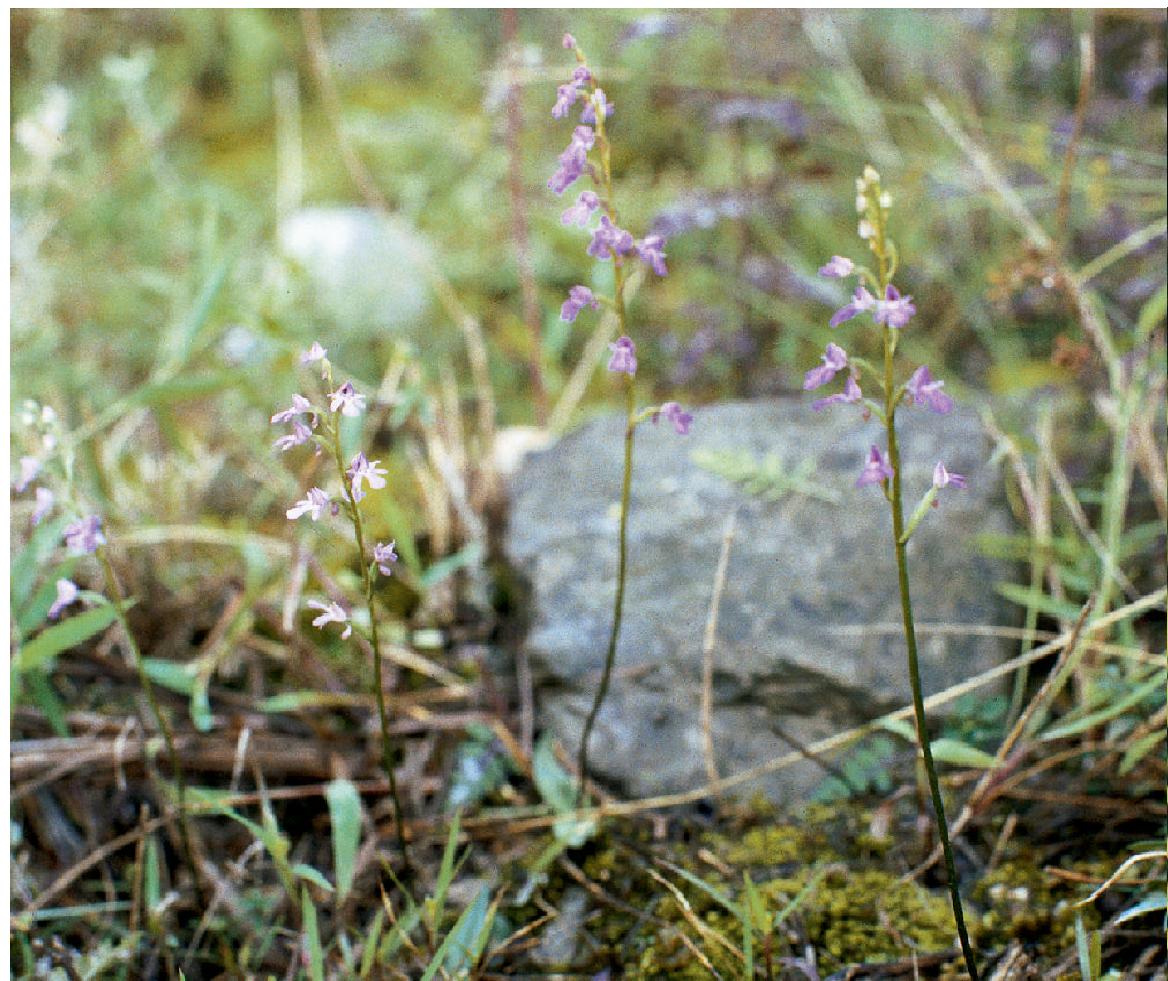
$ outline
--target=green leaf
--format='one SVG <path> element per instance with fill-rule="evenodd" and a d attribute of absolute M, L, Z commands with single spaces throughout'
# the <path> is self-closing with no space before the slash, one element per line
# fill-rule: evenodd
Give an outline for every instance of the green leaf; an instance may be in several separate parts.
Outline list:
<path fill-rule="evenodd" d="M 358 789 L 350 780 L 339 778 L 329 783 L 326 789 L 326 795 L 330 816 L 335 874 L 339 901 L 343 901 L 351 887 L 355 870 L 356 857 L 360 846 L 362 805 Z"/>
<path fill-rule="evenodd" d="M 455 874 L 455 859 L 459 834 L 461 813 L 456 811 L 452 818 L 447 840 L 441 862 L 433 896 L 426 900 L 426 906 L 430 923 L 436 927 L 445 904 L 446 894 Z"/>
<path fill-rule="evenodd" d="M 68 516 L 62 516 L 42 522 L 32 532 L 28 542 L 18 555 L 11 561 L 10 572 L 10 592 L 13 609 L 20 609 L 28 602 L 40 568 L 44 565 L 61 540 L 64 528 L 73 520 Z"/>
<path fill-rule="evenodd" d="M 767 932 L 770 924 L 765 901 L 755 886 L 749 872 L 744 871 L 743 875 L 744 885 L 744 892 L 743 907 L 748 913 L 748 918 L 753 929 L 763 932 Z"/>
<path fill-rule="evenodd" d="M 149 383 L 141 387 L 128 398 L 124 407 L 169 405 L 203 397 L 238 385 L 244 375 L 237 369 L 221 369 Z"/>
<path fill-rule="evenodd" d="M 879 721 L 880 727 L 897 735 L 912 743 L 917 743 L 917 736 L 915 728 L 907 719 L 901 718 L 886 718 Z"/>
<path fill-rule="evenodd" d="M 1140 916 L 1153 912 L 1168 910 L 1168 893 L 1160 890 L 1145 897 L 1118 915 L 1114 922 L 1118 925 Z"/>
<path fill-rule="evenodd" d="M 553 833 L 558 842 L 571 848 L 579 847 L 596 833 L 596 821 L 589 819 L 578 819 L 571 816 L 575 809 L 576 787 L 571 777 L 559 764 L 555 757 L 550 734 L 545 733 L 537 744 L 532 760 L 533 779 L 542 798 L 558 814 L 563 815 L 553 824 Z"/>
<path fill-rule="evenodd" d="M 959 766 L 987 769 L 991 769 L 999 765 L 994 756 L 974 747 L 955 739 L 944 737 L 930 741 L 933 757 L 937 761 Z"/>
<path fill-rule="evenodd" d="M 45 716 L 55 734 L 64 738 L 71 735 L 66 716 L 66 709 L 57 694 L 47 673 L 41 669 L 34 669 L 24 674 L 25 687 L 29 700 L 38 707 Z M 14 694 L 14 702 L 18 700 Z"/>
<path fill-rule="evenodd" d="M 195 676 L 190 699 L 189 709 L 192 721 L 197 731 L 207 733 L 212 728 L 213 720 L 209 702 L 209 679 L 204 673 L 200 672 Z"/>
<path fill-rule="evenodd" d="M 385 913 L 384 908 L 378 907 L 366 936 L 358 975 L 360 979 L 368 979 L 376 960 L 381 934 L 384 927 Z"/>
<path fill-rule="evenodd" d="M 1040 737 L 1044 741 L 1053 740 L 1077 734 L 1119 716 L 1129 709 L 1137 705 L 1150 695 L 1164 690 L 1165 683 L 1168 679 L 1168 672 L 1158 671 L 1148 680 L 1131 691 L 1124 697 L 1103 709 L 1091 713 L 1076 720 L 1050 729 Z"/>
<path fill-rule="evenodd" d="M 106 604 L 86 611 L 45 629 L 19 650 L 16 661 L 21 671 L 48 665 L 58 654 L 77 646 L 109 627 L 117 618 L 118 612 L 113 604 Z"/>
<path fill-rule="evenodd" d="M 157 930 L 159 926 L 157 919 L 157 912 L 162 900 L 160 859 L 157 841 L 155 835 L 149 835 L 146 841 L 143 856 L 144 865 L 143 874 L 143 902 L 149 918 L 152 930 Z"/>
<path fill-rule="evenodd" d="M 420 585 L 426 589 L 430 589 L 461 569 L 473 565 L 478 562 L 482 554 L 482 547 L 480 543 L 472 542 L 454 554 L 443 558 L 429 566 L 419 578 Z"/>
<path fill-rule="evenodd" d="M 190 696 L 194 695 L 196 676 L 199 667 L 194 663 L 181 663 L 160 659 L 145 657 L 142 663 L 147 677 L 154 683 L 183 695 Z"/>
<path fill-rule="evenodd" d="M 421 908 L 412 904 L 403 914 L 398 917 L 392 928 L 386 936 L 378 953 L 378 961 L 383 964 L 391 964 L 394 956 L 405 940 L 417 926 L 422 916 Z"/>
<path fill-rule="evenodd" d="M 304 937 L 307 943 L 309 958 L 309 976 L 312 981 L 324 981 L 324 956 L 318 929 L 316 909 L 309 895 L 307 887 L 301 886 L 301 901 L 303 928 Z"/>
<path fill-rule="evenodd" d="M 994 587 L 996 592 L 1008 600 L 1026 608 L 1031 608 L 1063 620 L 1075 621 L 1080 613 L 1080 607 L 1074 603 L 1057 600 L 1038 589 L 1029 588 L 1010 583 L 997 583 Z"/>
<path fill-rule="evenodd" d="M 1168 307 L 1168 284 L 1164 284 L 1144 305 L 1139 314 L 1136 333 L 1137 343 L 1146 340 L 1158 324 L 1165 319 L 1166 311 Z"/>
<path fill-rule="evenodd" d="M 488 937 L 495 908 L 490 902 L 490 889 L 485 884 L 480 889 L 475 899 L 462 913 L 451 930 L 443 940 L 423 975 L 421 981 L 432 981 L 441 966 L 453 977 L 467 977 L 482 951 Z"/>
<path fill-rule="evenodd" d="M 1075 925 L 1076 944 L 1082 981 L 1097 981 L 1101 972 L 1101 934 L 1097 931 L 1088 932 L 1083 925 L 1081 914 L 1076 912 Z"/>
<path fill-rule="evenodd" d="M 1151 732 L 1134 742 L 1127 748 L 1118 768 L 1118 774 L 1125 777 L 1154 747 L 1168 739 L 1168 734 L 1162 728 Z"/>
<path fill-rule="evenodd" d="M 297 877 L 305 880 L 317 886 L 323 890 L 330 893 L 335 891 L 333 886 L 323 874 L 315 868 L 305 863 L 297 863 L 291 866 L 292 873 Z"/>

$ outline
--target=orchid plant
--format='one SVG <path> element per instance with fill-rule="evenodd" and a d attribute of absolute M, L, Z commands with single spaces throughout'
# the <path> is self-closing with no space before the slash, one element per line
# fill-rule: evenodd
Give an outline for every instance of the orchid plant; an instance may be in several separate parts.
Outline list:
<path fill-rule="evenodd" d="M 922 753 L 943 850 L 954 917 L 964 959 L 971 978 L 977 981 L 978 975 L 966 927 L 946 817 L 927 729 L 907 562 L 907 541 L 937 502 L 939 493 L 947 488 L 966 488 L 966 477 L 949 471 L 942 460 L 936 463 L 931 484 L 906 524 L 904 513 L 901 461 L 897 438 L 896 417 L 900 408 L 921 407 L 938 414 L 948 414 L 954 407 L 953 401 L 943 390 L 944 382 L 933 378 L 928 366 L 919 365 L 901 385 L 896 382 L 894 358 L 901 333 L 917 313 L 912 297 L 902 295 L 892 281 L 898 267 L 898 251 L 887 230 L 893 198 L 882 188 L 880 174 L 869 165 L 856 183 L 856 208 L 859 215 L 858 233 L 876 259 L 875 271 L 837 254 L 818 271 L 827 278 L 859 278 L 851 300 L 829 319 L 832 329 L 867 313 L 883 337 L 883 364 L 880 369 L 861 358 L 849 355 L 839 344 L 828 343 L 820 364 L 806 372 L 803 389 L 814 390 L 830 383 L 841 372 L 847 371 L 843 391 L 812 402 L 815 412 L 840 404 L 859 406 L 866 421 L 875 415 L 886 431 L 887 451 L 872 443 L 856 483 L 857 488 L 878 485 L 890 505 L 903 625 L 918 739 Z M 865 397 L 861 383 L 880 389 L 880 399 Z"/>
<path fill-rule="evenodd" d="M 273 414 L 271 423 L 290 425 L 290 431 L 276 440 L 273 447 L 283 453 L 302 445 L 315 444 L 317 454 L 328 453 L 334 462 L 341 491 L 335 497 L 316 485 L 285 511 L 288 521 L 296 521 L 306 516 L 314 523 L 343 515 L 350 524 L 358 556 L 369 623 L 369 640 L 374 660 L 374 693 L 380 724 L 382 759 L 395 812 L 396 835 L 403 858 L 408 865 L 408 853 L 394 765 L 395 749 L 390 733 L 383 683 L 383 667 L 374 590 L 376 573 L 389 577 L 397 560 L 396 541 L 375 543 L 370 551 L 360 505 L 370 491 L 386 488 L 388 471 L 380 466 L 380 460 L 370 460 L 362 450 L 357 452 L 346 467 L 341 444 L 341 417 L 359 417 L 365 409 L 365 398 L 350 381 L 335 385 L 332 365 L 320 343 L 315 341 L 301 357 L 302 366 L 320 365 L 320 402 L 295 393 L 289 408 Z M 317 613 L 311 624 L 320 630 L 333 623 L 341 628 L 341 640 L 348 640 L 355 629 L 349 612 L 336 600 L 309 599 L 305 606 Z"/>
<path fill-rule="evenodd" d="M 562 212 L 561 223 L 590 229 L 591 237 L 585 253 L 600 262 L 612 261 L 614 269 L 613 297 L 598 296 L 587 285 L 572 286 L 560 312 L 562 320 L 572 323 L 585 308 L 599 310 L 602 305 L 614 311 L 619 335 L 611 345 L 607 371 L 620 377 L 625 403 L 624 463 L 620 503 L 617 576 L 611 629 L 600 682 L 583 727 L 578 758 L 579 787 L 578 800 L 582 803 L 588 768 L 588 744 L 598 713 L 609 689 L 621 627 L 627 568 L 627 532 L 631 491 L 634 437 L 637 426 L 648 419 L 655 423 L 663 416 L 681 436 L 688 433 L 694 417 L 674 401 L 638 409 L 634 383 L 638 365 L 635 343 L 630 336 L 624 291 L 627 283 L 626 262 L 634 256 L 659 276 L 668 275 L 664 237 L 652 233 L 640 239 L 621 227 L 614 196 L 610 136 L 607 124 L 615 112 L 574 36 L 565 33 L 562 47 L 574 52 L 577 64 L 567 82 L 559 86 L 551 115 L 556 119 L 566 118 L 578 102 L 582 109 L 568 146 L 559 157 L 559 164 L 547 185 L 558 196 L 587 174 L 595 188 L 581 191 L 575 203 Z"/>

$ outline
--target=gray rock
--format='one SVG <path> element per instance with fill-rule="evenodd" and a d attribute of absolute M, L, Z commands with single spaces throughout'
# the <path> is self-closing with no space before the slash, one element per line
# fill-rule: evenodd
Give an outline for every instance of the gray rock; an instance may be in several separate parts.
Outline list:
<path fill-rule="evenodd" d="M 428 249 L 420 234 L 406 220 L 398 216 L 383 217 L 368 209 L 355 207 L 313 207 L 297 211 L 280 223 L 279 240 L 283 253 L 299 263 L 315 292 L 316 302 L 322 312 L 347 328 L 403 329 L 418 322 L 428 306 L 429 292 L 424 264 Z"/>
<path fill-rule="evenodd" d="M 700 409 L 690 436 L 678 437 L 669 426 L 641 426 L 635 448 L 625 612 L 613 688 L 596 725 L 591 752 L 595 773 L 636 797 L 692 789 L 705 782 L 699 714 L 702 641 L 726 517 L 736 509 L 739 518 L 721 603 L 715 658 L 713 734 L 719 771 L 723 775 L 759 764 L 908 702 L 910 694 L 902 636 L 870 628 L 900 623 L 889 509 L 877 487 L 853 487 L 870 444 L 885 444 L 878 423 L 863 424 L 854 412 L 811 413 L 806 400 L 726 404 Z M 545 452 L 532 456 L 511 482 L 510 559 L 531 582 L 533 610 L 526 644 L 536 677 L 540 721 L 574 751 L 603 663 L 613 604 L 623 421 L 615 414 L 595 419 Z M 988 464 L 989 447 L 974 413 L 961 409 L 944 418 L 919 410 L 904 410 L 899 427 L 905 471 L 906 519 L 928 486 L 937 460 L 969 478 L 969 490 L 946 489 L 909 544 L 910 572 L 918 623 L 997 624 L 1007 617 L 991 585 L 1010 576 L 1010 568 L 982 557 L 973 545 L 977 534 L 1008 530 L 997 474 Z M 758 460 L 775 453 L 791 469 L 807 458 L 815 468 L 810 480 L 837 498 L 837 504 L 796 492 L 768 501 L 694 463 L 703 453 L 742 449 Z M 925 692 L 938 691 L 998 664 L 1004 653 L 999 641 L 963 634 L 924 634 L 919 638 Z M 805 796 L 825 777 L 822 769 L 810 762 L 780 771 L 742 790 L 762 789 L 777 800 Z"/>
<path fill-rule="evenodd" d="M 585 919 L 589 908 L 588 894 L 581 888 L 573 886 L 566 889 L 559 903 L 556 916 L 543 931 L 538 945 L 532 953 L 532 959 L 537 965 L 550 969 L 565 969 L 570 967 L 575 960 L 581 947 Z"/>

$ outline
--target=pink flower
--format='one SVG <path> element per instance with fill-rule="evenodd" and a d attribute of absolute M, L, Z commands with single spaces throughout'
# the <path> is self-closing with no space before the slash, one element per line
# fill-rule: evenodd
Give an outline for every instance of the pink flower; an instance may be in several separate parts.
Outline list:
<path fill-rule="evenodd" d="M 854 264 L 849 258 L 836 255 L 826 264 L 818 270 L 819 275 L 830 278 L 843 278 L 852 275 L 855 269 Z"/>
<path fill-rule="evenodd" d="M 32 523 L 34 526 L 38 525 L 50 511 L 55 501 L 55 494 L 49 489 L 42 486 L 38 486 L 35 491 L 36 497 L 36 504 L 32 516 Z"/>
<path fill-rule="evenodd" d="M 893 472 L 877 446 L 872 444 L 869 455 L 861 474 L 856 483 L 857 488 L 873 484 L 881 484 L 892 478 Z"/>
<path fill-rule="evenodd" d="M 579 195 L 575 204 L 566 209 L 561 216 L 561 223 L 565 225 L 575 224 L 581 227 L 586 225 L 593 211 L 598 208 L 600 203 L 598 195 L 591 191 L 583 191 Z"/>
<path fill-rule="evenodd" d="M 271 418 L 270 422 L 273 424 L 281 424 L 289 422 L 296 418 L 297 416 L 311 411 L 311 404 L 308 399 L 298 394 L 294 394 L 292 398 L 292 403 L 290 408 L 276 413 Z"/>
<path fill-rule="evenodd" d="M 967 478 L 963 475 L 949 472 L 942 462 L 938 462 L 934 470 L 932 483 L 935 488 L 940 489 L 950 485 L 955 488 L 964 489 L 967 487 Z"/>
<path fill-rule="evenodd" d="M 303 353 L 300 360 L 302 364 L 307 364 L 322 360 L 327 356 L 327 350 L 322 347 L 318 341 L 314 341 L 309 349 Z"/>
<path fill-rule="evenodd" d="M 873 309 L 877 302 L 874 296 L 864 287 L 857 287 L 854 293 L 852 301 L 837 311 L 829 321 L 829 326 L 836 327 L 863 312 Z"/>
<path fill-rule="evenodd" d="M 907 325 L 916 312 L 911 296 L 901 297 L 897 289 L 890 284 L 886 289 L 885 299 L 876 303 L 874 315 L 874 320 L 878 323 L 894 328 L 902 328 Z"/>
<path fill-rule="evenodd" d="M 843 370 L 847 365 L 847 354 L 845 350 L 833 343 L 828 343 L 822 358 L 823 364 L 810 370 L 806 373 L 803 386 L 804 390 L 813 390 L 831 381 L 839 371 Z"/>
<path fill-rule="evenodd" d="M 945 381 L 934 381 L 927 366 L 921 365 L 913 374 L 905 386 L 907 393 L 912 396 L 913 404 L 926 406 L 936 414 L 948 414 L 954 407 L 954 402 L 949 396 L 941 391 Z"/>
<path fill-rule="evenodd" d="M 320 630 L 329 623 L 345 624 L 344 630 L 341 635 L 342 640 L 348 639 L 352 632 L 352 627 L 349 621 L 349 615 L 340 605 L 334 602 L 327 603 L 316 600 L 310 600 L 306 602 L 309 608 L 321 611 L 320 615 L 312 620 L 312 625 Z"/>
<path fill-rule="evenodd" d="M 571 50 L 576 48 L 577 44 L 576 40 L 573 35 L 569 33 L 565 33 L 562 40 L 562 44 L 565 49 Z"/>
<path fill-rule="evenodd" d="M 307 494 L 306 498 L 298 502 L 286 511 L 287 520 L 295 520 L 307 513 L 314 522 L 319 520 L 330 503 L 329 495 L 318 487 L 313 487 Z"/>
<path fill-rule="evenodd" d="M 607 369 L 612 372 L 623 372 L 635 377 L 637 366 L 634 342 L 626 336 L 622 336 L 615 342 L 608 345 L 612 353 Z"/>
<path fill-rule="evenodd" d="M 375 546 L 373 555 L 374 561 L 378 566 L 379 571 L 385 576 L 389 577 L 392 573 L 391 563 L 395 563 L 399 560 L 396 551 L 396 539 L 387 544 L 377 543 Z"/>
<path fill-rule="evenodd" d="M 334 392 L 329 393 L 330 401 L 330 411 L 335 412 L 340 411 L 343 416 L 357 417 L 365 407 L 365 396 L 357 392 L 351 382 L 348 381 Z"/>
<path fill-rule="evenodd" d="M 47 612 L 48 619 L 53 620 L 58 619 L 64 609 L 79 599 L 80 589 L 70 580 L 62 578 L 57 580 L 56 587 L 57 596 Z"/>
<path fill-rule="evenodd" d="M 862 391 L 854 376 L 849 375 L 845 383 L 844 392 L 813 401 L 811 407 L 813 411 L 820 411 L 834 404 L 855 404 L 862 401 Z"/>
<path fill-rule="evenodd" d="M 67 526 L 63 531 L 65 542 L 68 549 L 73 555 L 88 554 L 93 554 L 99 546 L 106 544 L 106 539 L 102 531 L 102 522 L 100 517 L 96 515 L 91 515 Z"/>
<path fill-rule="evenodd" d="M 274 442 L 274 447 L 284 453 L 294 447 L 308 442 L 312 435 L 312 430 L 301 421 L 297 420 L 293 424 L 293 429 L 291 433 L 280 437 Z"/>
<path fill-rule="evenodd" d="M 659 412 L 652 415 L 652 422 L 657 423 L 659 415 L 664 415 L 667 421 L 673 424 L 676 432 L 680 435 L 688 435 L 694 418 L 692 414 L 684 411 L 678 402 L 672 401 L 662 404 Z"/>
<path fill-rule="evenodd" d="M 363 452 L 358 452 L 352 461 L 347 473 L 351 480 L 352 497 L 355 502 L 361 501 L 365 495 L 362 485 L 363 481 L 367 480 L 371 489 L 380 489 L 386 486 L 385 476 L 389 471 L 379 467 L 380 460 L 369 461 Z"/>
<path fill-rule="evenodd" d="M 18 493 L 23 493 L 39 472 L 41 465 L 40 461 L 30 456 L 22 456 L 19 462 L 20 474 L 13 484 L 14 490 Z"/>

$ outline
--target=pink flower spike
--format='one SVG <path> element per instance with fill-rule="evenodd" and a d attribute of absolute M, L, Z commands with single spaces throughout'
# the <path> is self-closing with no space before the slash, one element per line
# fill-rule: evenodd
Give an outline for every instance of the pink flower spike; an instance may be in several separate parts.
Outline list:
<path fill-rule="evenodd" d="M 304 514 L 309 514 L 312 521 L 317 522 L 328 507 L 330 502 L 329 495 L 318 487 L 313 487 L 307 494 L 306 498 L 298 502 L 286 511 L 287 520 L 296 520 Z"/>
<path fill-rule="evenodd" d="M 819 275 L 829 278 L 843 278 L 852 275 L 855 269 L 854 264 L 849 258 L 835 255 L 832 259 L 818 270 Z"/>
<path fill-rule="evenodd" d="M 949 472 L 942 462 L 938 462 L 934 470 L 933 477 L 933 486 L 938 489 L 952 485 L 954 488 L 963 489 L 967 488 L 967 478 L 963 475 Z"/>
<path fill-rule="evenodd" d="M 334 392 L 329 393 L 330 401 L 330 411 L 335 412 L 340 411 L 343 416 L 357 417 L 365 407 L 365 396 L 357 392 L 350 381 L 346 381 L 343 385 Z"/>
<path fill-rule="evenodd" d="M 327 603 L 316 600 L 308 600 L 306 605 L 310 608 L 321 611 L 321 615 L 312 620 L 312 625 L 320 630 L 329 623 L 345 624 L 341 636 L 342 641 L 348 639 L 352 632 L 352 627 L 349 621 L 348 613 L 337 603 L 333 602 Z"/>
<path fill-rule="evenodd" d="M 833 343 L 829 343 L 822 358 L 823 364 L 812 369 L 806 373 L 803 387 L 806 390 L 813 390 L 831 381 L 837 373 L 847 366 L 847 354 L 845 350 Z"/>
<path fill-rule="evenodd" d="M 871 445 L 869 456 L 861 473 L 855 484 L 857 488 L 873 484 L 882 484 L 893 477 L 893 472 L 877 446 Z"/>
<path fill-rule="evenodd" d="M 47 612 L 47 618 L 51 620 L 57 620 L 65 608 L 78 600 L 80 591 L 76 584 L 70 580 L 62 578 L 57 580 L 56 587 L 57 596 Z"/>

